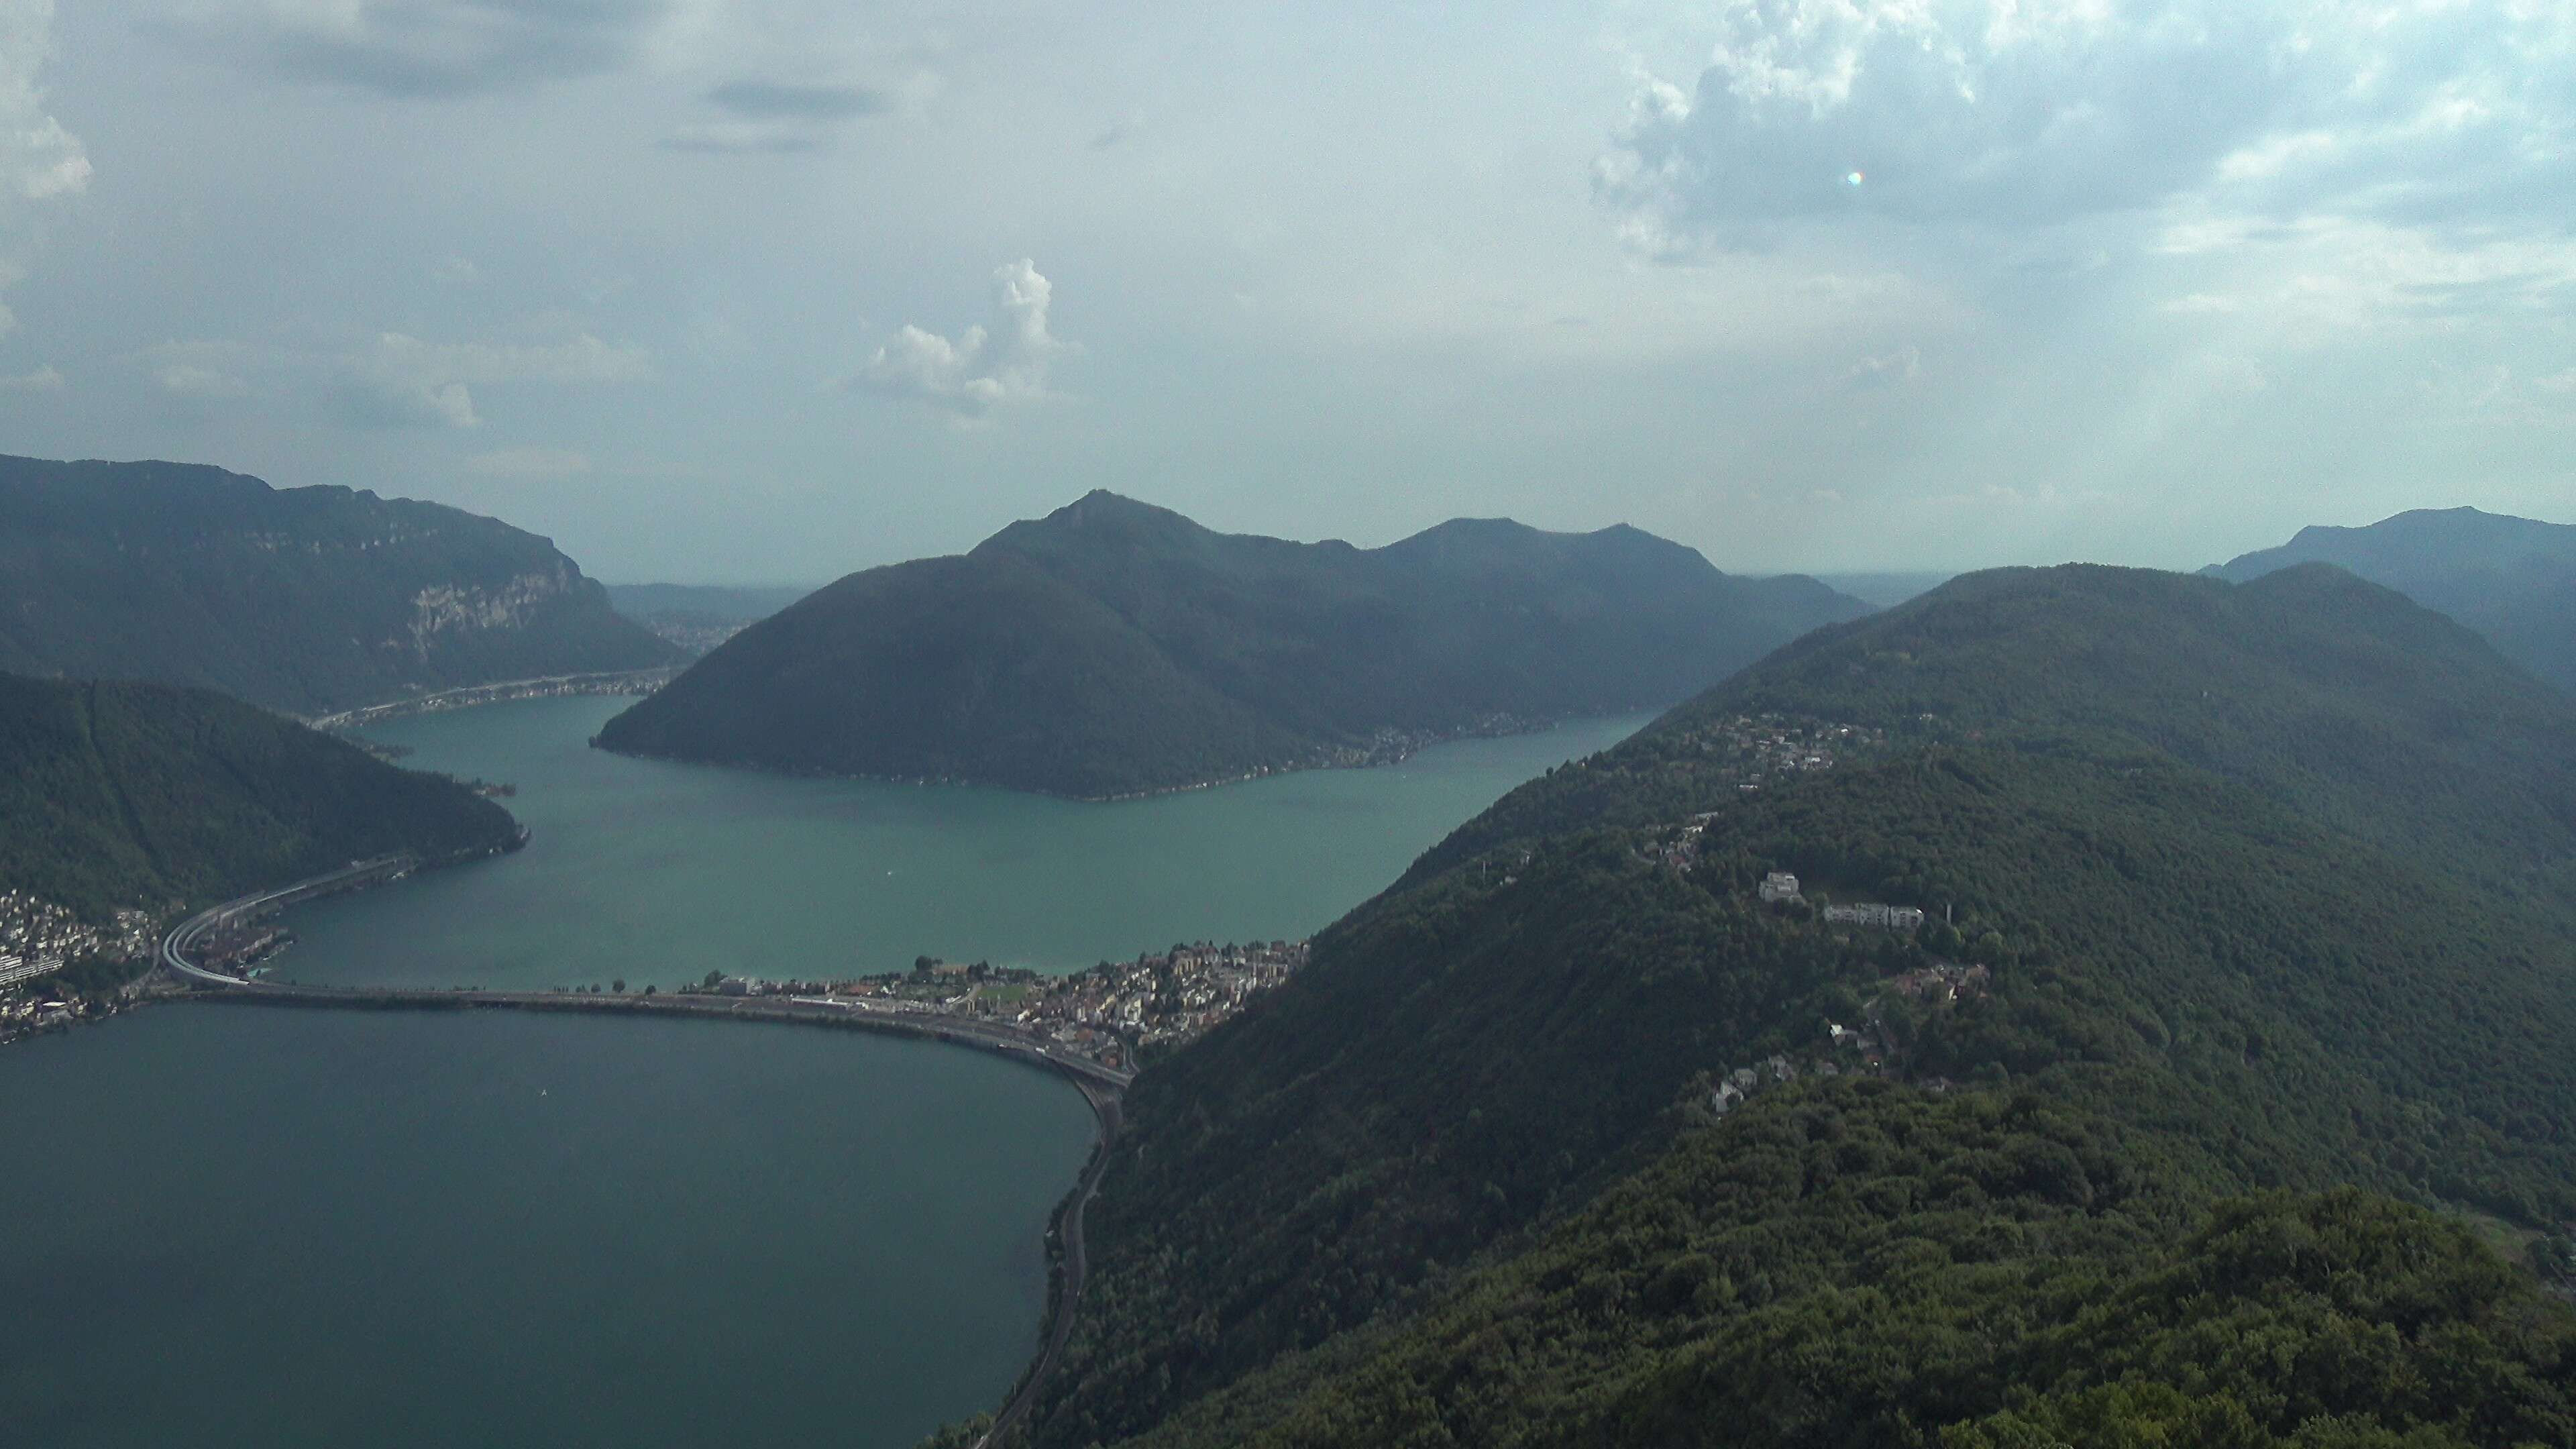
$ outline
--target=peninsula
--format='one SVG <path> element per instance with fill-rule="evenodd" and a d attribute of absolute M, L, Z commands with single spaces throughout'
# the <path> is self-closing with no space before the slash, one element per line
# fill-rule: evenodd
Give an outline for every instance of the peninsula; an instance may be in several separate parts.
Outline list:
<path fill-rule="evenodd" d="M 597 744 L 624 753 L 800 772 L 974 782 L 1082 798 L 1108 798 L 1193 787 L 1284 770 L 1383 763 L 1437 740 L 1661 706 L 1709 685 L 1811 628 L 1867 614 L 1868 606 L 1802 576 L 1750 580 L 1721 573 L 1695 551 L 1623 525 L 1581 535 L 1549 533 L 1506 520 L 1457 519 L 1380 549 L 1218 533 L 1164 509 L 1098 491 L 1041 519 L 1013 524 L 963 556 L 919 560 L 851 575 L 743 631 L 602 729 Z"/>

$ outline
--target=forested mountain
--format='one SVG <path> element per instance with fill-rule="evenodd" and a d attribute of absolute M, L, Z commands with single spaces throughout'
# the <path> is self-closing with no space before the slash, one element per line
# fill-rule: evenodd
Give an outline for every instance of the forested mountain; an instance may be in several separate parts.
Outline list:
<path fill-rule="evenodd" d="M 153 910 L 228 898 L 378 855 L 405 851 L 431 860 L 505 848 L 518 828 L 505 810 L 449 779 L 388 766 L 351 745 L 209 691 L 146 684 L 45 680 L 0 673 L 0 889 L 21 889 L 97 922 L 119 907 Z"/>
<path fill-rule="evenodd" d="M 601 587 L 543 538 L 453 508 L 328 486 L 284 490 L 212 467 L 166 463 L 57 462 L 0 457 L 0 668 L 29 675 L 137 679 L 210 687 L 286 713 L 315 714 L 431 689 L 550 674 L 647 668 L 672 661 L 678 651 L 612 610 Z"/>
<path fill-rule="evenodd" d="M 2462 509 L 2408 511 L 2364 528 L 2308 527 L 2282 547 L 2247 554 L 2208 572 L 2239 582 L 2299 563 L 2328 562 L 2399 591 L 2477 631 L 2523 667 L 2566 690 L 2576 691 L 2576 527 Z"/>
<path fill-rule="evenodd" d="M 1090 798 L 1172 788 L 1274 769 L 1354 762 L 1458 732 L 1670 703 L 1818 624 L 1858 616 L 1867 607 L 1805 578 L 1739 579 L 1718 572 L 1694 551 L 1625 527 L 1561 536 L 1498 520 L 1457 520 L 1380 549 L 1218 534 L 1168 511 L 1098 491 L 1040 520 L 1015 523 L 964 556 L 918 561 L 851 575 L 742 633 L 602 731 L 603 747 L 651 755 L 834 773 L 963 779 Z"/>
<path fill-rule="evenodd" d="M 2534 1261 L 2561 1266 L 2576 1211 L 2576 1070 L 2551 1046 L 2573 1033 L 2576 708 L 2441 616 L 2329 568 L 2294 569 L 2253 583 L 2072 567 L 1968 576 L 1885 614 L 1814 633 L 1608 751 L 1518 790 L 1317 941 L 1311 965 L 1258 1006 L 1142 1075 L 1090 1226 L 1091 1288 L 1040 1418 L 1039 1442 L 1333 1444 L 2398 1444 L 2567 1442 L 2575 1333 L 2566 1309 L 2443 1214 L 2471 1213 L 2548 1235 Z M 1827 900 L 1924 908 L 1919 932 L 1826 919 Z M 1801 876 L 1805 901 L 1770 905 L 1754 889 L 1773 870 Z"/>

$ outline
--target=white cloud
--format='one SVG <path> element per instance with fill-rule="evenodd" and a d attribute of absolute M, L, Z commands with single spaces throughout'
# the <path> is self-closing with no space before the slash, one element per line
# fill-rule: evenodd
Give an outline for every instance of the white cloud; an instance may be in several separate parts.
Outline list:
<path fill-rule="evenodd" d="M 154 380 L 166 391 L 181 396 L 204 398 L 236 398 L 248 395 L 249 387 L 245 380 L 228 372 L 200 363 L 171 358 L 160 362 L 153 369 Z"/>
<path fill-rule="evenodd" d="M 63 391 L 66 385 L 62 374 L 50 364 L 30 371 L 0 376 L 0 394 L 55 393 Z"/>
<path fill-rule="evenodd" d="M 449 96 L 510 89 L 615 69 L 636 57 L 673 10 L 667 0 L 196 0 L 185 9 L 179 27 L 190 42 L 243 66 L 286 77 L 400 96 Z"/>
<path fill-rule="evenodd" d="M 51 55 L 52 0 L 0 0 L 0 289 L 13 285 L 25 275 L 22 259 L 32 243 L 31 229 L 37 205 L 85 190 L 93 170 L 83 144 L 48 111 L 39 73 Z M 0 303 L 0 337 L 16 329 L 15 314 Z"/>
<path fill-rule="evenodd" d="M 1690 91 L 1644 75 L 1626 129 L 1596 170 L 1596 192 L 1640 248 L 1664 256 L 1769 244 L 1787 228 L 1873 218 L 1908 225 L 2024 229 L 2148 211 L 2191 197 L 2249 214 L 2292 216 L 2328 211 L 2414 221 L 2558 224 L 2576 196 L 2576 7 L 2519 0 L 2281 0 L 1732 0 L 1709 62 Z"/>
<path fill-rule="evenodd" d="M 403 333 L 382 333 L 371 347 L 347 361 L 350 374 L 359 388 L 360 410 L 381 421 L 430 423 L 463 429 L 480 425 L 471 387 L 532 381 L 565 384 L 591 384 L 636 381 L 651 377 L 650 360 L 642 350 L 617 346 L 585 333 L 558 342 L 534 344 L 430 343 Z"/>
<path fill-rule="evenodd" d="M 468 470 L 480 476 L 525 481 L 549 481 L 587 473 L 593 465 L 587 455 L 573 450 L 541 448 L 509 448 L 476 454 L 465 460 Z"/>
<path fill-rule="evenodd" d="M 887 397 L 920 402 L 966 418 L 983 418 L 998 408 L 1046 397 L 1048 372 L 1054 359 L 1073 347 L 1050 332 L 1051 283 L 1026 258 L 995 269 L 990 326 L 973 325 L 953 339 L 907 324 L 876 351 L 850 386 Z"/>
<path fill-rule="evenodd" d="M 1888 353 L 1864 357 L 1847 369 L 1840 379 L 1842 387 L 1849 391 L 1865 391 L 1895 386 L 1915 380 L 1921 374 L 1921 356 L 1918 347 L 1906 345 Z"/>
<path fill-rule="evenodd" d="M 0 187 L 7 195 L 0 203 L 0 216 L 7 216 L 17 204 L 83 191 L 90 177 L 91 164 L 81 143 L 48 112 L 38 73 L 51 55 L 50 28 L 54 10 L 53 0 L 0 0 Z"/>

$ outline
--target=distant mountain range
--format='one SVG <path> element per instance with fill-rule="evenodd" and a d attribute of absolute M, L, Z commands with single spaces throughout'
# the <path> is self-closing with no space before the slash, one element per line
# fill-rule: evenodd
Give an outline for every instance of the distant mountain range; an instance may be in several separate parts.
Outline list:
<path fill-rule="evenodd" d="M 113 463 L 0 458 L 0 669 L 31 675 L 139 679 L 213 688 L 279 711 L 309 715 L 438 688 L 552 674 L 640 669 L 676 661 L 679 651 L 613 610 L 603 589 L 545 539 L 453 508 L 328 486 L 284 490 L 212 467 L 157 462 Z"/>
<path fill-rule="evenodd" d="M 1016 523 L 967 553 L 855 573 L 746 630 L 602 730 L 605 749 L 801 771 L 965 780 L 1088 798 L 1169 789 L 1273 770 L 1360 761 L 1463 732 L 1659 705 L 1699 689 L 1813 626 L 1864 614 L 1868 607 L 1806 578 L 1744 579 L 1721 574 L 1694 551 L 1624 526 L 1584 535 L 1551 534 L 1503 520 L 1457 520 L 1380 549 L 1219 534 L 1170 511 L 1098 491 L 1040 520 Z"/>
<path fill-rule="evenodd" d="M 1968 575 L 1885 613 L 1814 631 L 1612 748 L 1517 789 L 1314 942 L 1311 964 L 1239 1017 L 1142 1072 L 1089 1221 L 1090 1280 L 1069 1348 L 1034 1419 L 1036 1446 L 1680 1445 L 2505 1445 L 2566 1441 L 2576 1421 L 2576 1314 L 2542 1287 L 2576 1283 L 2576 1078 L 2550 1044 L 2576 1037 L 2576 707 L 2450 620 L 2335 568 L 2307 564 L 2247 583 L 2087 566 Z M 1922 908 L 1919 932 L 1835 921 L 1829 902 Z M 2470 1212 L 2512 1223 L 2527 1267 L 2507 1265 L 2463 1224 Z M 1804 899 L 1768 904 L 1756 888 L 1792 872 Z"/>
<path fill-rule="evenodd" d="M 2576 528 L 2463 508 L 2408 511 L 2363 528 L 2309 526 L 2282 547 L 2246 554 L 2206 572 L 2240 582 L 2298 563 L 2331 562 L 2442 612 L 2486 637 L 2501 653 L 2561 688 L 2576 692 Z"/>

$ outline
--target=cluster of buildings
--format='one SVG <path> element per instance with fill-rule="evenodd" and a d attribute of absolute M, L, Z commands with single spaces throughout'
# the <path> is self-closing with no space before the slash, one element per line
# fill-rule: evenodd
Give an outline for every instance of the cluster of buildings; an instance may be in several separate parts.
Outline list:
<path fill-rule="evenodd" d="M 354 730 L 400 718 L 520 699 L 590 695 L 639 695 L 653 693 L 677 671 L 667 666 L 648 670 L 544 677 L 460 687 L 306 719 L 308 726 L 329 731 Z"/>
<path fill-rule="evenodd" d="M 1827 904 L 1822 909 L 1822 919 L 1829 925 L 1863 926 L 1909 933 L 1920 929 L 1926 922 L 1926 913 L 1919 908 L 1872 902 L 1853 904 Z M 1767 874 L 1757 887 L 1757 898 L 1765 904 L 1803 904 L 1805 899 L 1797 876 L 1787 872 L 1774 871 Z"/>
<path fill-rule="evenodd" d="M 1883 1037 L 1874 1030 L 1827 1023 L 1828 1040 L 1798 1060 L 1778 1053 L 1753 1066 L 1732 1068 L 1718 1078 L 1710 1093 L 1710 1108 L 1721 1117 L 1767 1086 L 1792 1082 L 1803 1076 L 1831 1077 L 1845 1074 L 1886 1075 L 1891 1053 Z"/>
<path fill-rule="evenodd" d="M 18 889 L 0 892 L 0 992 L 51 974 L 69 964 L 91 958 L 134 959 L 153 950 L 152 918 L 140 910 L 118 910 L 111 927 L 103 929 L 85 922 L 66 908 Z"/>
<path fill-rule="evenodd" d="M 92 1009 L 75 995 L 58 998 L 41 983 L 67 966 L 98 959 L 129 960 L 149 955 L 155 947 L 154 921 L 145 911 L 119 909 L 106 929 L 87 923 L 67 908 L 16 889 L 0 892 L 0 1042 L 78 1021 Z"/>
<path fill-rule="evenodd" d="M 1307 941 L 1270 940 L 1245 944 L 1185 943 L 1126 962 L 1105 962 L 1084 971 L 1061 975 L 1016 968 L 918 958 L 912 971 L 825 982 L 771 982 L 723 976 L 686 990 L 736 996 L 782 996 L 826 1000 L 870 1011 L 952 1017 L 1025 1034 L 1114 1068 L 1131 1069 L 1139 1049 L 1184 1043 L 1238 1013 L 1254 997 L 1282 983 L 1309 959 Z"/>
<path fill-rule="evenodd" d="M 1841 757 L 1887 744 L 1885 730 L 1817 719 L 1765 714 L 1746 716 L 1702 726 L 1682 736 L 1680 745 L 1706 756 L 1717 775 L 1747 793 L 1758 790 L 1765 777 L 1831 769 Z"/>

